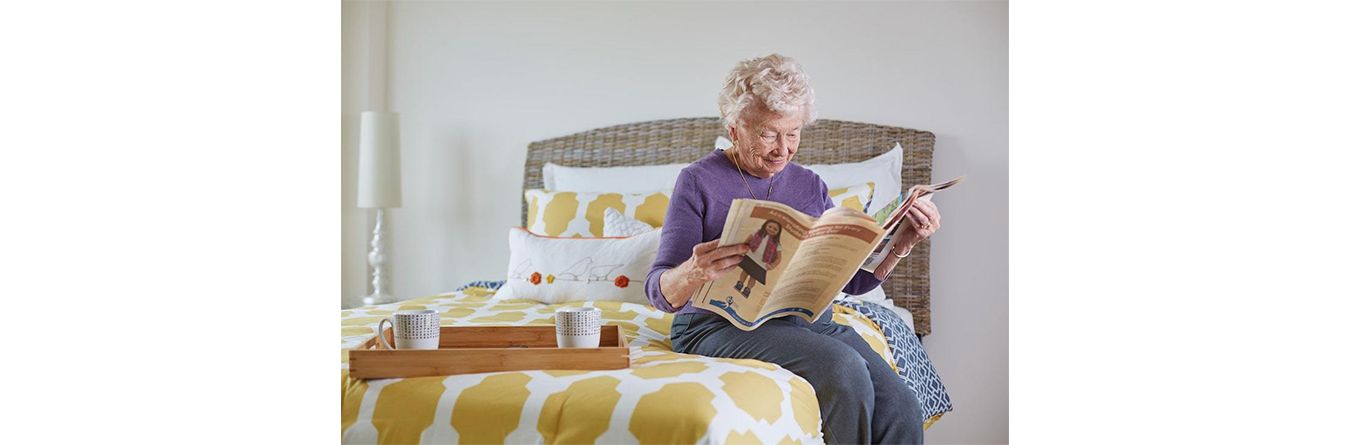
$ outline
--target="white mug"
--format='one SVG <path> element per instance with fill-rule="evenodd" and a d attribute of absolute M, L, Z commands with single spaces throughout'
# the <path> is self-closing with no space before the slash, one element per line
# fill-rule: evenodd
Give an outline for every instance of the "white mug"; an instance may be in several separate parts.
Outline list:
<path fill-rule="evenodd" d="M 377 338 L 385 349 L 392 349 L 385 339 L 384 332 L 384 325 L 387 321 L 392 325 L 396 349 L 438 349 L 440 336 L 439 313 L 431 309 L 411 310 L 394 312 L 392 320 L 388 318 L 381 320 L 378 326 Z"/>
<path fill-rule="evenodd" d="M 557 345 L 561 348 L 594 348 L 599 346 L 601 320 L 600 316 L 601 312 L 597 307 L 572 307 L 558 309 L 555 315 L 555 325 Z"/>

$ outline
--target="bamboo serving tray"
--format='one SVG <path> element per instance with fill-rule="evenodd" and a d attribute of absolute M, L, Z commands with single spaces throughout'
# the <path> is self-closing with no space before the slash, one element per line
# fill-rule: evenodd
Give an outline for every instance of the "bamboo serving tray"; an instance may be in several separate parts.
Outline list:
<path fill-rule="evenodd" d="M 554 326 L 442 326 L 438 350 L 386 350 L 375 336 L 349 352 L 348 372 L 351 377 L 365 379 L 432 376 L 523 370 L 605 370 L 629 368 L 629 352 L 627 344 L 617 325 L 602 325 L 599 348 L 558 348 L 556 341 Z M 381 333 L 389 344 L 394 344 L 392 328 Z"/>

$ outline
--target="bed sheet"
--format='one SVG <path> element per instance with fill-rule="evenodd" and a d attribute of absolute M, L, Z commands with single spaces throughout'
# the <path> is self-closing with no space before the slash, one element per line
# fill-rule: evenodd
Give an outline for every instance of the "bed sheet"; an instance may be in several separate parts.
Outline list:
<path fill-rule="evenodd" d="M 646 305 L 616 302 L 583 302 L 548 305 L 526 300 L 496 300 L 489 289 L 471 288 L 464 291 L 385 305 L 342 310 L 342 442 L 348 443 L 822 443 L 818 405 L 814 391 L 805 380 L 776 365 L 762 361 L 714 358 L 672 352 L 668 337 L 673 316 Z M 360 380 L 347 376 L 347 351 L 373 336 L 379 320 L 401 309 L 434 309 L 441 313 L 442 325 L 552 325 L 555 309 L 572 306 L 593 306 L 601 309 L 604 323 L 619 325 L 630 345 L 631 368 L 611 371 L 523 371 L 420 378 Z M 837 305 L 834 320 L 852 327 L 894 367 L 885 338 L 876 324 L 854 311 Z"/>

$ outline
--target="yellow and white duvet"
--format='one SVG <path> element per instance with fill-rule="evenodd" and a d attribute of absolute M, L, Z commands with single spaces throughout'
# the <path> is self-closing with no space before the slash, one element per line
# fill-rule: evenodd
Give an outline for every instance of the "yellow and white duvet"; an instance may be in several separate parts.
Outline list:
<path fill-rule="evenodd" d="M 583 302 L 548 305 L 526 300 L 490 300 L 491 292 L 473 288 L 466 291 L 397 303 L 342 311 L 342 435 L 344 443 L 640 443 L 663 444 L 706 443 L 822 443 L 818 405 L 812 387 L 803 379 L 774 364 L 753 360 L 724 359 L 674 353 L 668 338 L 673 316 L 646 305 L 614 302 Z M 631 368 L 611 371 L 521 371 L 451 376 L 369 380 L 351 379 L 347 374 L 347 351 L 373 336 L 379 320 L 401 309 L 435 309 L 441 313 L 442 325 L 552 325 L 555 309 L 570 306 L 593 306 L 601 309 L 604 323 L 619 325 L 630 346 Z M 834 321 L 854 327 L 882 357 L 892 362 L 883 335 L 873 322 L 841 306 L 835 306 Z"/>

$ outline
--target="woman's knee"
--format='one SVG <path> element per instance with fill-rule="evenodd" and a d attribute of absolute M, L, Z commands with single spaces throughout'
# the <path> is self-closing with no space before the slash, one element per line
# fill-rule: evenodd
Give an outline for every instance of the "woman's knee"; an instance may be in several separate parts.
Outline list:
<path fill-rule="evenodd" d="M 865 389 L 869 394 L 872 390 L 871 380 L 866 360 L 854 350 L 843 343 L 831 342 L 817 347 L 810 351 L 804 351 L 806 357 L 810 357 L 811 370 L 801 376 L 809 382 L 819 390 L 824 388 L 857 389 Z"/>
<path fill-rule="evenodd" d="M 917 401 L 913 399 L 909 399 L 913 406 L 913 410 L 907 410 L 905 414 L 901 416 L 899 421 L 901 429 L 900 442 L 905 443 L 923 443 L 923 439 L 925 432 L 923 426 L 926 420 L 922 414 L 922 410 Z"/>
<path fill-rule="evenodd" d="M 923 435 L 923 424 L 925 420 L 921 403 L 910 388 L 902 382 L 899 383 L 900 390 L 896 392 L 894 397 L 889 398 L 890 402 L 898 405 L 895 417 L 900 429 L 903 443 L 921 443 Z"/>

